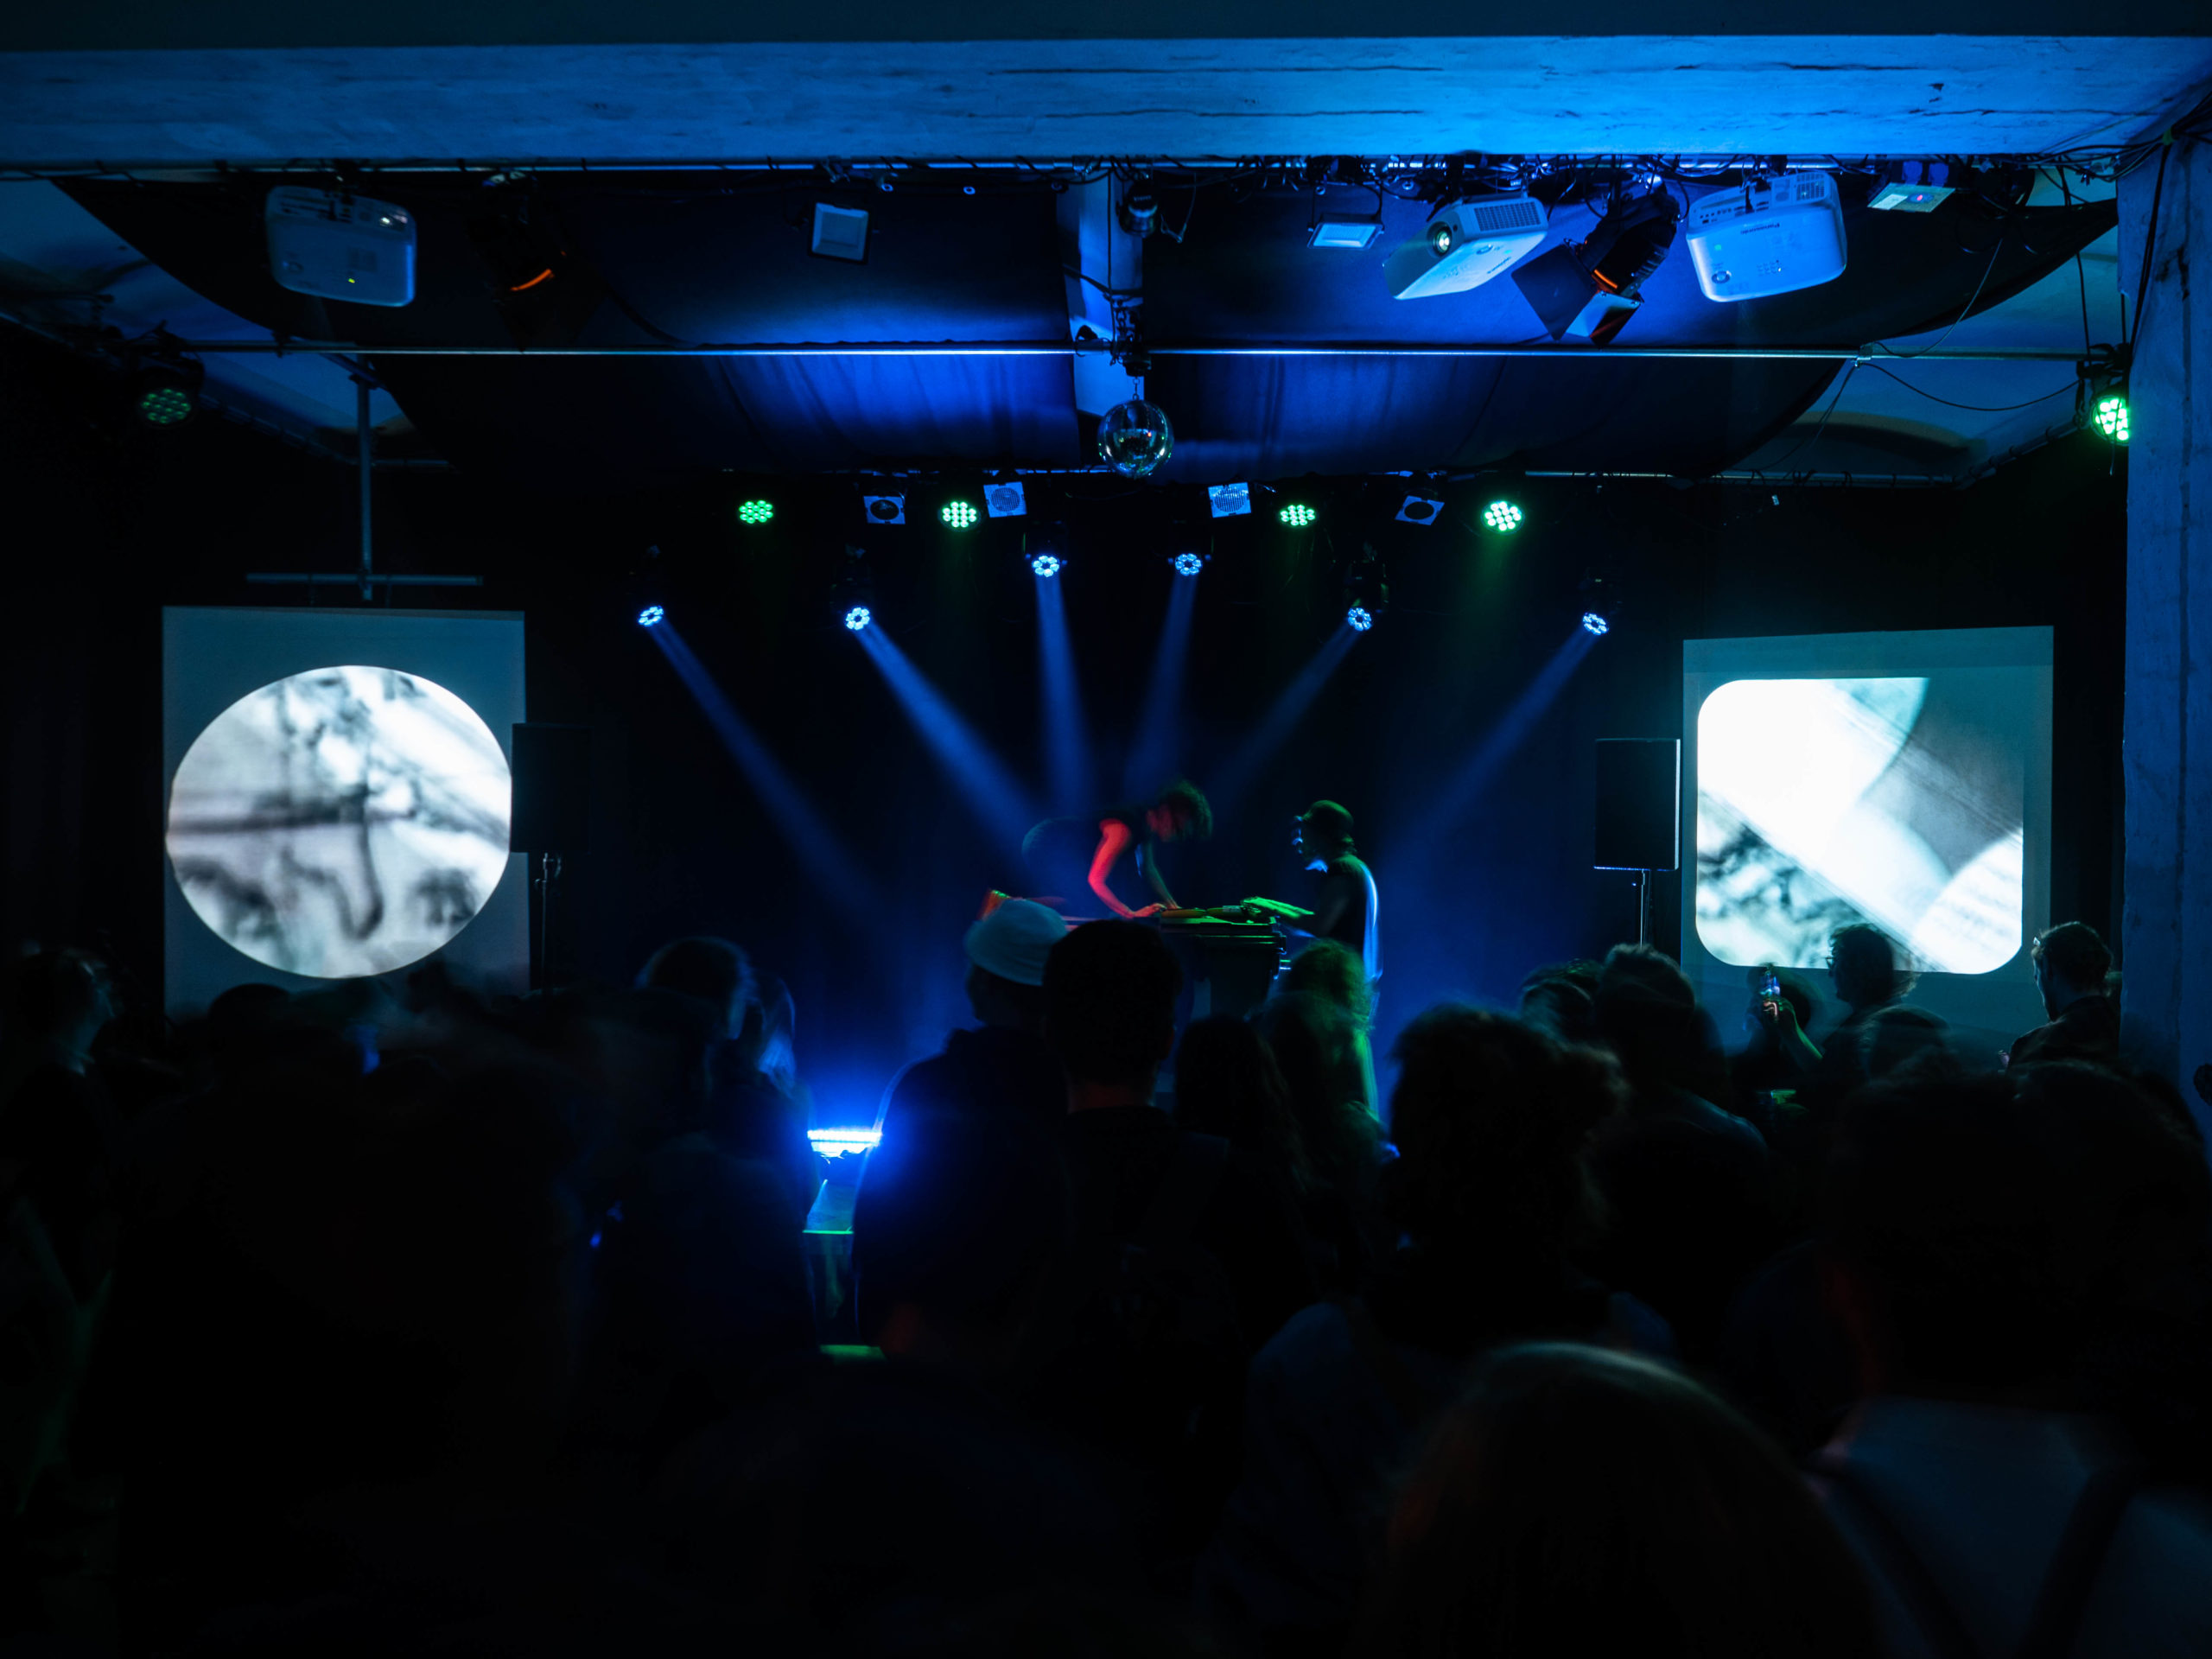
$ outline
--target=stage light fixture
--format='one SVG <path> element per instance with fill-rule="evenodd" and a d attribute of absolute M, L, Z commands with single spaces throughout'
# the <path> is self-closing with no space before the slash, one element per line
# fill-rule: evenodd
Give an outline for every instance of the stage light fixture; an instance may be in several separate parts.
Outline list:
<path fill-rule="evenodd" d="M 1581 627 L 1592 636 L 1604 636 L 1609 632 L 1610 624 L 1607 619 L 1599 612 L 1585 612 L 1581 619 Z"/>
<path fill-rule="evenodd" d="M 1173 428 L 1165 412 L 1148 402 L 1135 398 L 1110 408 L 1100 419 L 1097 439 L 1098 454 L 1118 473 L 1128 477 L 1147 477 L 1171 455 L 1173 445 Z"/>
<path fill-rule="evenodd" d="M 638 614 L 637 620 L 639 626 L 648 628 L 657 626 L 664 621 L 665 615 L 664 608 L 658 604 L 645 606 Z"/>
<path fill-rule="evenodd" d="M 1374 617 L 1363 606 L 1354 604 L 1347 611 L 1345 619 L 1347 625 L 1356 632 L 1363 632 L 1371 629 L 1374 624 Z"/>
<path fill-rule="evenodd" d="M 1678 226 L 1675 198 L 1663 188 L 1614 202 L 1586 240 L 1559 245 L 1514 270 L 1513 279 L 1555 341 L 1571 334 L 1601 346 L 1611 341 L 1641 303 L 1641 284 L 1656 272 L 1671 248 Z"/>
<path fill-rule="evenodd" d="M 765 499 L 754 499 L 742 502 L 737 511 L 737 516 L 743 524 L 749 525 L 759 525 L 772 521 L 775 515 L 774 505 Z"/>
<path fill-rule="evenodd" d="M 1211 513 L 1213 518 L 1247 515 L 1251 512 L 1250 485 L 1243 482 L 1210 486 L 1207 492 Z"/>
<path fill-rule="evenodd" d="M 1184 576 L 1194 577 L 1203 573 L 1204 559 L 1194 552 L 1187 551 L 1176 556 L 1172 562 L 1173 567 L 1178 574 Z"/>
<path fill-rule="evenodd" d="M 2093 410 L 2093 417 L 2100 434 L 2116 445 L 2127 445 L 2130 441 L 2130 426 L 2128 402 L 2124 390 L 2115 387 L 2106 391 L 2096 398 Z"/>
<path fill-rule="evenodd" d="M 1287 503 L 1280 509 L 1278 515 L 1281 522 L 1294 528 L 1302 528 L 1312 524 L 1318 517 L 1315 510 L 1302 503 Z"/>
<path fill-rule="evenodd" d="M 1445 505 L 1441 500 L 1409 494 L 1403 500 L 1395 515 L 1397 520 L 1424 525 L 1433 524 L 1443 510 Z"/>
<path fill-rule="evenodd" d="M 1057 556 L 1047 552 L 1032 555 L 1028 563 L 1034 575 L 1040 578 L 1052 578 L 1057 576 L 1064 568 L 1064 561 Z"/>
<path fill-rule="evenodd" d="M 1524 514 L 1519 507 L 1510 500 L 1501 499 L 1491 502 L 1485 509 L 1483 517 L 1484 524 L 1492 531 L 1502 533 L 1510 533 L 1516 530 L 1523 521 Z"/>
<path fill-rule="evenodd" d="M 855 605 L 847 610 L 843 617 L 843 625 L 848 630 L 856 632 L 863 631 L 871 625 L 873 619 L 871 609 L 864 605 Z"/>
<path fill-rule="evenodd" d="M 862 499 L 864 514 L 871 522 L 887 524 L 903 524 L 906 521 L 905 499 L 903 494 L 863 494 Z"/>
<path fill-rule="evenodd" d="M 1361 218 L 1323 213 L 1309 228 L 1308 239 L 1310 247 L 1361 251 L 1371 245 L 1382 234 L 1383 226 L 1380 218 Z"/>
<path fill-rule="evenodd" d="M 819 1155 L 831 1159 L 869 1152 L 880 1143 L 880 1131 L 872 1128 L 810 1128 L 806 1135 L 811 1148 Z"/>
<path fill-rule="evenodd" d="M 815 206 L 810 251 L 816 256 L 855 263 L 865 262 L 870 218 L 867 211 L 849 209 L 818 202 Z"/>
<path fill-rule="evenodd" d="M 946 503 L 941 509 L 940 517 L 944 524 L 955 530 L 964 530 L 975 524 L 981 516 L 972 504 L 964 500 L 956 500 Z"/>
<path fill-rule="evenodd" d="M 127 400 L 131 416 L 143 424 L 162 428 L 174 427 L 189 419 L 196 411 L 204 372 L 197 362 L 186 359 L 143 360 L 132 370 L 128 382 Z"/>
<path fill-rule="evenodd" d="M 1025 486 L 1017 480 L 988 485 L 984 492 L 986 511 L 991 518 L 1022 517 L 1027 513 Z"/>
<path fill-rule="evenodd" d="M 1370 631 L 1388 608 L 1389 599 L 1387 573 L 1373 545 L 1363 543 L 1358 558 L 1345 569 L 1342 594 L 1346 607 L 1345 623 L 1357 632 Z"/>

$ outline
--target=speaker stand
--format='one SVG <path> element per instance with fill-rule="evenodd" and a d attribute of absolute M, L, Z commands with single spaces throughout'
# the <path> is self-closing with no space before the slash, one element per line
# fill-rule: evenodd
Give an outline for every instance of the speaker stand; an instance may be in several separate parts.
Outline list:
<path fill-rule="evenodd" d="M 562 871 L 562 858 L 555 852 L 540 852 L 534 882 L 537 891 L 537 934 L 533 989 L 550 989 L 552 976 L 550 951 L 550 923 L 552 900 Z"/>

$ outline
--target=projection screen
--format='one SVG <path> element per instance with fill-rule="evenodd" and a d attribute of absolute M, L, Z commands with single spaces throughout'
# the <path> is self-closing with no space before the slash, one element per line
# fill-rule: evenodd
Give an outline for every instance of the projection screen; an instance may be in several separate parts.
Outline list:
<path fill-rule="evenodd" d="M 524 716 L 522 620 L 510 613 L 171 608 L 164 613 L 164 741 L 167 798 L 166 1002 L 178 1012 L 201 1007 L 230 986 L 254 980 L 302 990 L 338 980 L 399 972 L 437 955 L 466 981 L 499 991 L 524 988 L 528 965 L 526 883 L 509 846 L 508 732 Z"/>
<path fill-rule="evenodd" d="M 1839 925 L 1867 921 L 1905 944 L 1924 976 L 1914 1001 L 1977 1034 L 2003 1039 L 2039 1021 L 2024 946 L 2048 921 L 2051 630 L 2031 628 L 1686 641 L 1684 685 L 1685 791 L 1683 845 L 1695 851 L 1682 886 L 1684 962 L 1722 1019 L 1746 996 L 1746 972 L 1767 963 L 1806 970 L 1825 996 L 1828 938 Z"/>

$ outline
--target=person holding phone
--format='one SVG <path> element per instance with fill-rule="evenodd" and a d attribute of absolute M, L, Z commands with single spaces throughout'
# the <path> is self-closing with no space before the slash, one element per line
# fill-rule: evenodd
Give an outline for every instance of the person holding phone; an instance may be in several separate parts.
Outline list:
<path fill-rule="evenodd" d="M 1752 1046 L 1745 1052 L 1744 1071 L 1758 1071 L 1767 1080 L 1753 1081 L 1748 1077 L 1738 1077 L 1738 1087 L 1750 1081 L 1753 1089 L 1790 1088 L 1812 1074 L 1822 1061 L 1822 1052 L 1805 1031 L 1815 1010 L 1811 988 L 1792 974 L 1785 979 L 1773 964 L 1765 964 L 1753 969 L 1750 976 L 1753 995 L 1746 1021 L 1755 1033 Z"/>

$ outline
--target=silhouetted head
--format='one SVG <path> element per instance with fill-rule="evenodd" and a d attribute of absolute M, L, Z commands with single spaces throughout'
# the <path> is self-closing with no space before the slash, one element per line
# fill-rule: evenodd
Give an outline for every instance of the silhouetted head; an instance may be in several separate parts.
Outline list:
<path fill-rule="evenodd" d="M 118 1012 L 107 966 L 91 953 L 75 950 L 49 950 L 22 958 L 15 972 L 13 1021 L 24 1033 L 80 1052 L 88 1048 L 94 1035 Z"/>
<path fill-rule="evenodd" d="M 1335 1008 L 1363 1029 L 1368 1024 L 1371 1010 L 1371 994 L 1363 956 L 1335 939 L 1314 939 L 1294 958 L 1283 981 L 1288 991 L 1310 994 Z"/>
<path fill-rule="evenodd" d="M 711 1008 L 722 1038 L 735 1039 L 744 1033 L 749 1006 L 755 1001 L 754 982 L 747 954 L 735 944 L 718 938 L 696 937 L 677 939 L 657 950 L 640 971 L 637 983 L 641 988 L 670 991 L 695 999 Z"/>
<path fill-rule="evenodd" d="M 1054 911 L 1029 900 L 1008 899 L 972 925 L 964 938 L 970 965 L 965 983 L 973 1013 L 987 1026 L 1020 1029 L 1041 1035 L 1045 1021 L 1044 972 L 1049 952 L 1068 931 L 1065 920 Z"/>
<path fill-rule="evenodd" d="M 1045 969 L 1046 1034 L 1072 1081 L 1150 1089 L 1159 1068 L 1173 1051 L 1175 1007 L 1182 981 L 1181 969 L 1156 930 L 1132 922 L 1108 919 L 1079 925 L 1052 947 Z"/>
<path fill-rule="evenodd" d="M 1866 1023 L 1858 1050 L 1867 1079 L 1877 1080 L 1929 1058 L 1948 1054 L 1946 1021 L 1923 1009 L 1907 1006 L 1893 1006 L 1878 1008 Z"/>
<path fill-rule="evenodd" d="M 2085 923 L 2073 922 L 2057 925 L 2037 936 L 2031 948 L 2038 990 L 2049 1016 L 2055 1020 L 2070 1005 L 2087 997 L 2105 994 L 2107 979 L 2113 968 L 2113 956 L 2101 937 Z"/>
<path fill-rule="evenodd" d="M 1569 1344 L 1533 1344 L 1502 1350 L 1482 1366 L 1467 1394 L 1442 1416 L 1398 1497 L 1389 1523 L 1387 1554 L 1361 1653 L 1373 1659 L 1548 1659 L 1564 1653 L 1664 1655 L 1667 1659 L 1873 1659 L 1880 1649 L 1870 1593 L 1853 1554 L 1783 1453 L 1730 1407 L 1675 1370 L 1618 1353 Z"/>
<path fill-rule="evenodd" d="M 1839 927 L 1832 936 L 1828 966 L 1836 995 L 1856 1012 L 1899 1000 L 1910 993 L 1917 977 L 1904 949 L 1881 930 L 1868 924 L 1858 923 Z"/>
<path fill-rule="evenodd" d="M 1154 840 L 1167 842 L 1211 838 L 1214 826 L 1211 806 L 1202 791 L 1187 780 L 1179 780 L 1163 791 L 1147 808 L 1145 816 L 1147 829 Z"/>
<path fill-rule="evenodd" d="M 1726 1104 L 1726 1068 L 1714 1027 L 1698 1003 L 1692 982 L 1673 959 L 1649 945 L 1620 945 L 1607 953 L 1593 1007 L 1599 1034 L 1613 1051 L 1635 1088 L 1640 1091 L 1683 1089 L 1719 1103 Z"/>
<path fill-rule="evenodd" d="M 1479 1246 L 1501 1248 L 1517 1256 L 1559 1259 L 1596 1218 L 1597 1201 L 1583 1166 L 1583 1151 L 1593 1130 L 1624 1104 L 1626 1088 L 1611 1058 L 1590 1049 L 1573 1048 L 1501 1014 L 1446 1003 L 1424 1011 L 1401 1034 L 1394 1052 L 1402 1069 L 1392 1098 L 1392 1127 L 1401 1156 L 1394 1178 L 1394 1204 L 1399 1225 L 1424 1247 L 1463 1252 Z"/>
<path fill-rule="evenodd" d="M 1295 849 L 1300 856 L 1311 860 L 1332 860 L 1354 851 L 1353 821 L 1350 811 L 1337 803 L 1323 800 L 1313 803 L 1299 818 Z"/>
<path fill-rule="evenodd" d="M 1180 1128 L 1223 1137 L 1237 1147 L 1274 1160 L 1302 1189 L 1311 1181 L 1311 1173 L 1284 1077 L 1268 1045 L 1252 1024 L 1232 1016 L 1218 1015 L 1193 1020 L 1184 1032 L 1175 1055 L 1175 1117 Z"/>
<path fill-rule="evenodd" d="M 2064 1062 L 1977 1077 L 1932 1062 L 1902 1071 L 1856 1095 L 1844 1112 L 1828 1175 L 1823 1225 L 1844 1275 L 1843 1306 L 1873 1389 L 2001 1399 L 2050 1389 L 2068 1373 L 2087 1332 L 2180 1251 L 2199 1251 L 2212 1187 L 2201 1153 L 2134 1085 L 2095 1066 Z"/>

